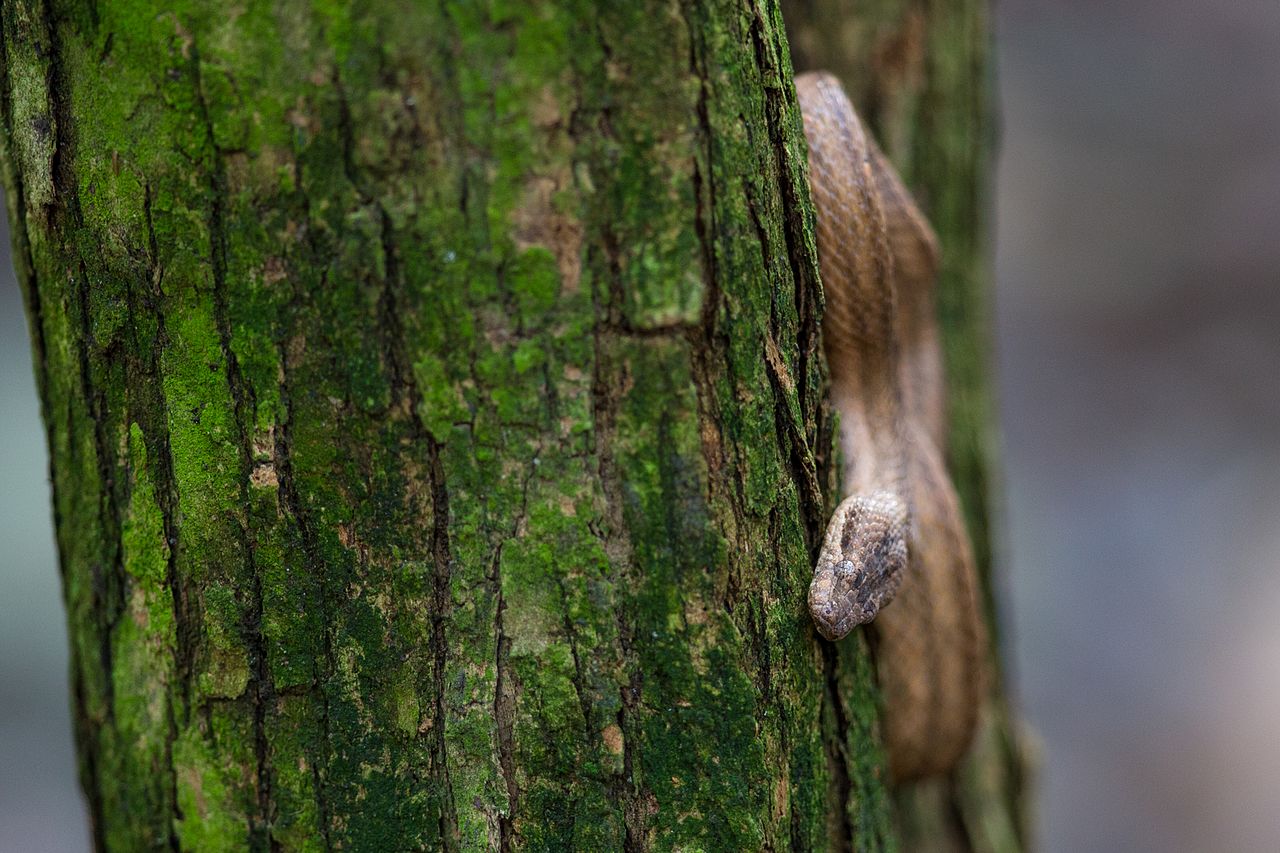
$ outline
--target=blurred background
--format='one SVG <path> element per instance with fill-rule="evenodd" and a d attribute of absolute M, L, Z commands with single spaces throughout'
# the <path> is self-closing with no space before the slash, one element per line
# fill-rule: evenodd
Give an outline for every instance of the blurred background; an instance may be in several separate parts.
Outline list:
<path fill-rule="evenodd" d="M 1005 0 L 997 4 L 997 55 L 1003 131 L 997 179 L 997 374 L 1004 445 L 1003 570 L 1012 646 L 1006 649 L 1023 709 L 1044 742 L 1039 835 L 1049 851 L 1129 851 L 1280 850 L 1280 4 L 1272 0 L 1130 0 L 1107 2 Z"/>
<path fill-rule="evenodd" d="M 1038 834 L 1045 851 L 1280 850 L 1280 4 L 1272 0 L 1001 0 L 995 9 L 997 74 L 1003 127 L 997 179 L 996 338 L 1005 489 L 1000 563 L 1009 640 L 1005 652 L 1023 710 L 1043 742 Z M 26 330 L 5 231 L 0 236 L 0 852 L 88 850 L 88 837 L 72 751 L 65 627 L 52 537 L 46 463 Z"/>

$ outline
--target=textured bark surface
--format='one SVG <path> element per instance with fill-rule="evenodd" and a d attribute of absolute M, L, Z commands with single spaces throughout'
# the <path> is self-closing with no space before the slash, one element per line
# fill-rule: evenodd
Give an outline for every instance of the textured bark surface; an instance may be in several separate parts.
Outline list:
<path fill-rule="evenodd" d="M 6 3 L 2 9 L 5 176 L 52 457 L 58 535 L 70 622 L 79 751 L 98 844 L 115 849 L 522 848 L 535 849 L 875 847 L 889 840 L 868 659 L 857 641 L 839 650 L 817 643 L 803 606 L 814 544 L 822 528 L 830 426 L 820 407 L 819 297 L 791 72 L 777 11 L 739 2 L 593 5 L 589 3 L 178 5 Z"/>
<path fill-rule="evenodd" d="M 950 429 L 948 465 L 962 501 L 985 591 L 990 637 L 1000 639 L 993 597 L 991 499 L 994 422 L 990 368 L 990 163 L 995 135 L 987 63 L 991 37 L 985 0 L 938 4 L 907 0 L 783 0 L 795 70 L 826 69 L 836 74 L 911 188 L 938 233 L 942 256 L 939 283 L 939 310 L 948 385 Z M 1029 845 L 1028 748 L 996 677 L 978 740 L 956 778 L 927 783 L 897 793 L 898 821 L 903 847 L 910 850 L 953 849 L 1013 851 Z M 992 671 L 999 674 L 999 660 L 992 648 Z"/>
<path fill-rule="evenodd" d="M 803 606 L 814 553 L 834 492 L 817 336 L 821 304 L 791 67 L 777 9 L 743 0 L 696 3 L 249 3 L 106 3 L 4 2 L 0 68 L 4 177 L 47 429 L 71 647 L 79 755 L 98 846 L 114 849 L 873 849 L 893 845 L 892 801 L 883 786 L 872 671 L 860 637 L 835 646 L 818 641 Z"/>

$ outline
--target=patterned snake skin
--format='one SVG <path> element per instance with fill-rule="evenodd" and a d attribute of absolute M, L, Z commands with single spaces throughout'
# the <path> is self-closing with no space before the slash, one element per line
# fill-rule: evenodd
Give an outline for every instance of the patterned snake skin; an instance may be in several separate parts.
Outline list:
<path fill-rule="evenodd" d="M 826 303 L 822 332 L 831 375 L 831 399 L 840 414 L 844 499 L 833 514 L 810 587 L 809 604 L 818 631 L 829 640 L 841 639 L 856 625 L 875 620 L 871 637 L 884 701 L 883 731 L 892 779 L 901 782 L 946 772 L 955 764 L 971 740 L 984 690 L 985 633 L 979 609 L 972 553 L 955 491 L 943 464 L 946 431 L 944 386 L 934 295 L 938 253 L 935 235 L 894 170 L 863 128 L 840 84 L 829 74 L 811 72 L 795 79 L 809 148 L 810 173 L 817 216 L 817 244 Z"/>

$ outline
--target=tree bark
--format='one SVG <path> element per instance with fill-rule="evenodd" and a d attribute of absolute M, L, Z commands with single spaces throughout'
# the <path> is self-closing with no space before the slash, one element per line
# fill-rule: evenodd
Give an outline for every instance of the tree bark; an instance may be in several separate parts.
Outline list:
<path fill-rule="evenodd" d="M 872 666 L 861 636 L 827 645 L 812 630 L 804 604 L 815 548 L 836 495 L 818 335 L 821 301 L 792 68 L 778 8 L 745 0 L 599 4 L 558 0 L 481 4 L 181 3 L 158 15 L 149 3 L 5 2 L 0 43 L 1 160 L 51 454 L 55 520 L 69 623 L 78 752 L 100 849 L 876 849 L 895 845 L 894 803 L 883 785 Z"/>

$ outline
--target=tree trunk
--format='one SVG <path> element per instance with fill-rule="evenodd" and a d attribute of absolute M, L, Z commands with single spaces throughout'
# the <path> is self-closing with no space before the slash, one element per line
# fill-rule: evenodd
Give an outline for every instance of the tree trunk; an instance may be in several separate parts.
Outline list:
<path fill-rule="evenodd" d="M 112 849 L 874 849 L 895 845 L 894 802 L 883 786 L 872 667 L 860 635 L 833 646 L 814 634 L 804 604 L 815 549 L 836 495 L 818 335 L 821 300 L 791 63 L 777 8 L 740 0 L 654 4 L 543 0 L 494 4 L 182 3 L 158 15 L 150 3 L 5 2 L 0 62 L 4 178 L 50 448 L 56 525 L 70 629 L 77 741 L 97 846 Z M 961 205 L 934 222 L 973 249 L 981 234 Z M 985 817 L 1008 820 L 1008 787 L 992 795 L 963 782 Z M 957 467 L 972 519 L 981 519 L 981 468 Z M 970 148 L 961 195 L 981 179 L 982 145 Z M 967 832 L 941 803 L 938 838 Z M 955 69 L 972 91 L 983 87 L 981 62 Z M 975 334 L 967 313 L 949 340 Z M 906 803 L 912 822 L 933 806 Z"/>

